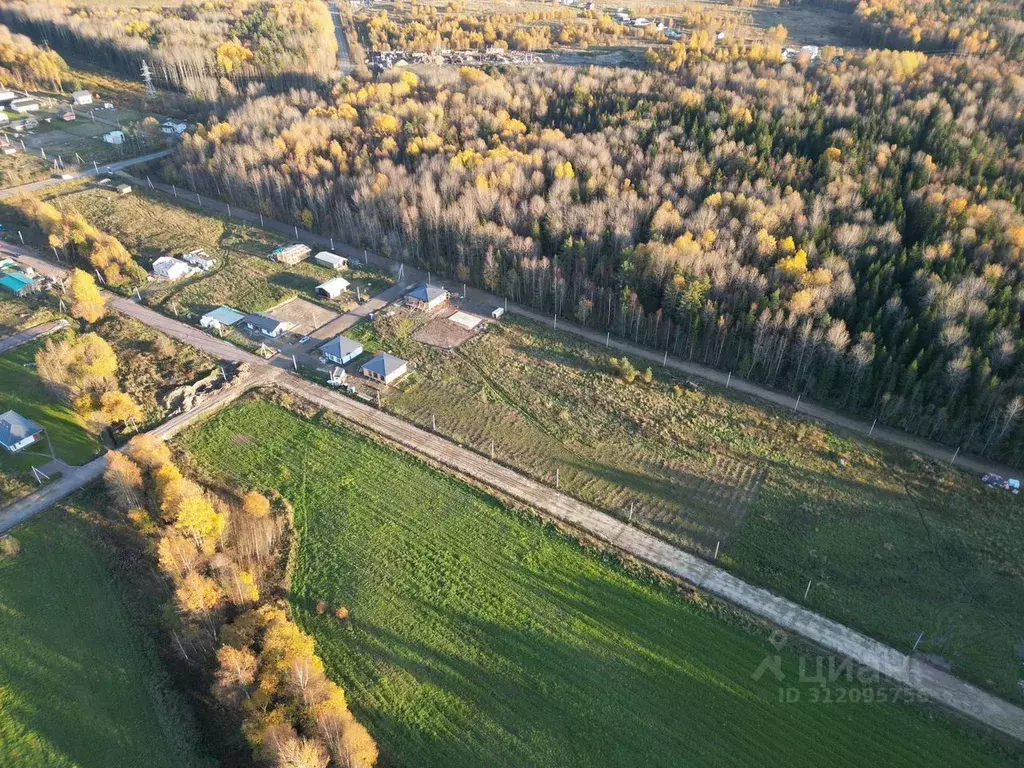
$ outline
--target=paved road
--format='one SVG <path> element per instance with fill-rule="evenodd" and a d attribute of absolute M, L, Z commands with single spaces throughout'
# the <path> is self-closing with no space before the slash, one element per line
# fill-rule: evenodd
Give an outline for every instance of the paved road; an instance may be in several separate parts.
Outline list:
<path fill-rule="evenodd" d="M 953 462 L 954 449 L 887 427 L 878 426 L 827 408 L 803 398 L 798 402 L 792 395 L 767 388 L 709 367 L 675 358 L 612 336 L 608 342 L 608 349 L 661 365 L 664 359 L 666 368 L 722 386 L 790 411 L 796 410 L 802 414 L 866 437 L 870 437 L 979 474 L 990 472 L 1012 477 L 1021 474 L 1020 470 L 986 459 L 959 452 Z M 360 248 L 286 224 L 231 206 L 232 216 L 313 245 L 332 248 L 336 253 L 396 272 L 400 263 Z M 468 288 L 466 292 L 468 301 L 506 307 L 509 313 L 550 324 L 554 318 L 478 289 Z M 559 318 L 557 328 L 600 345 L 605 345 L 606 335 Z M 403 285 L 426 281 L 429 273 L 405 264 Z M 442 284 L 453 292 L 462 293 L 463 284 L 430 275 L 434 284 Z M 202 206 L 227 214 L 227 204 L 202 196 Z M 153 182 L 153 188 L 166 193 L 173 192 L 169 185 Z M 144 182 L 122 171 L 122 175 L 139 183 Z"/>
<path fill-rule="evenodd" d="M 68 327 L 68 321 L 62 318 L 49 322 L 40 324 L 0 339 L 0 354 L 4 353 L 43 337 L 64 329 Z"/>
<path fill-rule="evenodd" d="M 91 169 L 71 174 L 71 179 L 50 178 L 19 186 L 0 190 L 0 199 L 31 192 L 35 192 L 73 180 L 112 173 L 139 164 L 165 157 L 172 153 L 174 149 L 167 149 L 137 157 L 110 163 Z"/>

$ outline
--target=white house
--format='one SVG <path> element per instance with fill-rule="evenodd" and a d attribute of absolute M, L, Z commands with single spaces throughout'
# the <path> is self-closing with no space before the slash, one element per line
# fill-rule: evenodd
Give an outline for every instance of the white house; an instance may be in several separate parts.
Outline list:
<path fill-rule="evenodd" d="M 14 91 L 7 89 L 0 89 L 0 104 L 5 104 L 12 101 L 18 97 Z"/>
<path fill-rule="evenodd" d="M 314 255 L 314 261 L 321 265 L 338 271 L 342 271 L 346 269 L 348 265 L 348 259 L 333 253 L 326 251 L 320 251 Z"/>
<path fill-rule="evenodd" d="M 168 256 L 157 258 L 153 263 L 152 268 L 154 274 L 169 280 L 176 280 L 191 274 L 194 269 L 187 264 L 176 258 Z"/>
<path fill-rule="evenodd" d="M 271 338 L 276 338 L 289 329 L 291 325 L 285 321 L 265 315 L 256 313 L 245 317 L 244 324 L 249 330 Z"/>
<path fill-rule="evenodd" d="M 132 193 L 132 187 L 128 184 L 121 184 L 116 186 L 116 190 L 119 195 L 124 195 Z"/>
<path fill-rule="evenodd" d="M 73 93 L 72 96 L 73 104 L 77 106 L 89 105 L 93 103 L 93 97 L 91 92 L 87 90 L 81 90 Z"/>
<path fill-rule="evenodd" d="M 187 128 L 187 124 L 184 122 L 172 120 L 167 120 L 161 124 L 161 132 L 167 135 L 179 135 L 185 132 Z"/>
<path fill-rule="evenodd" d="M 213 268 L 216 263 L 214 259 L 208 256 L 205 250 L 201 249 L 196 249 L 182 255 L 182 259 L 189 264 L 203 271 L 207 271 Z"/>
<path fill-rule="evenodd" d="M 435 286 L 428 284 L 422 284 L 417 286 L 409 292 L 407 299 L 410 304 L 415 307 L 424 310 L 431 310 L 445 303 L 448 298 L 448 293 L 443 287 Z"/>
<path fill-rule="evenodd" d="M 11 101 L 9 107 L 14 111 L 23 114 L 31 112 L 37 112 L 40 108 L 40 102 L 36 99 L 32 97 L 21 97 Z"/>
<path fill-rule="evenodd" d="M 0 415 L 0 444 L 10 453 L 16 453 L 43 439 L 44 428 L 35 422 L 20 415 L 12 409 Z"/>
<path fill-rule="evenodd" d="M 235 325 L 245 319 L 246 315 L 235 310 L 227 306 L 221 306 L 203 315 L 200 320 L 201 327 L 219 331 L 225 327 L 230 327 Z"/>
<path fill-rule="evenodd" d="M 358 342 L 340 335 L 322 345 L 319 349 L 320 354 L 323 360 L 343 365 L 354 359 L 363 353 L 363 346 Z"/>
<path fill-rule="evenodd" d="M 316 293 L 333 300 L 339 298 L 348 288 L 350 284 L 347 280 L 341 277 L 336 277 L 321 284 L 316 287 Z"/>
<path fill-rule="evenodd" d="M 103 142 L 113 145 L 120 145 L 124 143 L 125 137 L 123 131 L 115 130 L 103 134 Z"/>
<path fill-rule="evenodd" d="M 360 370 L 366 377 L 382 383 L 389 384 L 405 375 L 408 371 L 408 363 L 404 360 L 385 353 L 380 353 L 363 365 Z"/>

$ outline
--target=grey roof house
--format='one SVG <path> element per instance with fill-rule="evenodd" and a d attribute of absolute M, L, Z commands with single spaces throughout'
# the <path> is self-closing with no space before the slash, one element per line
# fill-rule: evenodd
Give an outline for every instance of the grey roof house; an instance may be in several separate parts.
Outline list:
<path fill-rule="evenodd" d="M 290 327 L 290 324 L 282 320 L 258 313 L 247 315 L 244 321 L 247 328 L 251 330 L 272 338 L 276 338 Z"/>
<path fill-rule="evenodd" d="M 386 353 L 379 353 L 361 367 L 360 371 L 367 377 L 373 380 L 388 384 L 396 380 L 408 372 L 408 362 Z"/>
<path fill-rule="evenodd" d="M 10 453 L 16 453 L 42 439 L 44 428 L 37 423 L 11 410 L 0 415 L 0 445 Z"/>
<path fill-rule="evenodd" d="M 432 309 L 444 303 L 448 297 L 448 293 L 443 287 L 431 285 L 428 282 L 417 286 L 408 293 L 407 298 L 410 303 L 422 309 Z"/>
<path fill-rule="evenodd" d="M 363 348 L 362 344 L 358 342 L 341 335 L 340 335 L 322 345 L 319 349 L 321 356 L 324 360 L 343 365 L 351 361 L 363 352 Z"/>

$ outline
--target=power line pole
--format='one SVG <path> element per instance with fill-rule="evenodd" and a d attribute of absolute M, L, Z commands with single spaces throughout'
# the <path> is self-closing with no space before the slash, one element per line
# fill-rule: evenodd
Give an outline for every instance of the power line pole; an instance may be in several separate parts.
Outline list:
<path fill-rule="evenodd" d="M 143 60 L 141 67 L 141 76 L 146 88 L 146 93 L 147 99 L 156 96 L 156 90 L 152 80 L 152 73 L 146 60 Z"/>

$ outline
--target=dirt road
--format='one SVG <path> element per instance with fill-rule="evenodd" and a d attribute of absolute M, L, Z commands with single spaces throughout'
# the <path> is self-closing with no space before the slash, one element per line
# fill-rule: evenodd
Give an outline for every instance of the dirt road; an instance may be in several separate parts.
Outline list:
<path fill-rule="evenodd" d="M 35 326 L 0 339 L 0 354 L 4 353 L 28 343 L 64 329 L 68 327 L 68 321 L 63 318 Z"/>

